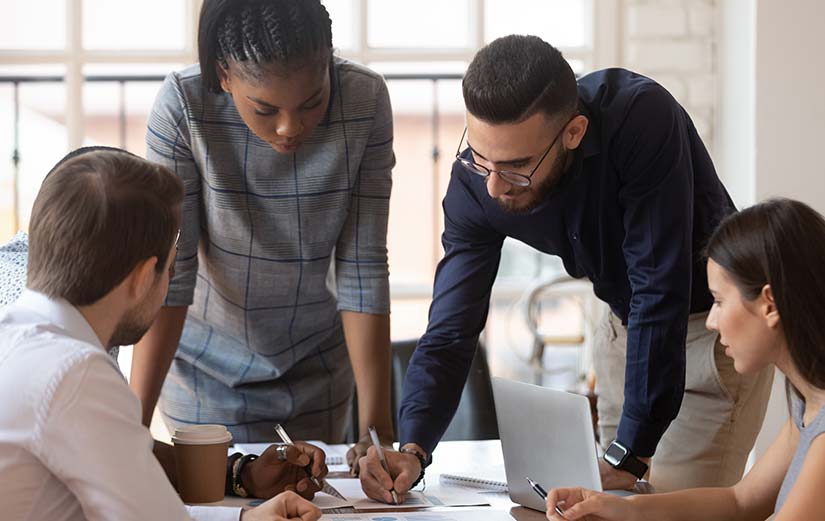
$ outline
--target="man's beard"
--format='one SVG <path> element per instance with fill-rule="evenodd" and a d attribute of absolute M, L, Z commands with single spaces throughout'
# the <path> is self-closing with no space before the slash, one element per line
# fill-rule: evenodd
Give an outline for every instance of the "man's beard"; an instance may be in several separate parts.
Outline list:
<path fill-rule="evenodd" d="M 109 349 L 116 346 L 123 346 L 132 345 L 138 342 L 150 328 L 153 321 L 153 317 L 145 317 L 144 304 L 143 303 L 126 312 L 116 326 L 114 331 L 109 341 Z"/>
<path fill-rule="evenodd" d="M 514 200 L 503 200 L 496 197 L 496 201 L 504 212 L 514 215 L 520 215 L 527 214 L 548 198 L 555 190 L 563 179 L 569 166 L 568 161 L 569 151 L 565 149 L 564 153 L 559 155 L 554 162 L 552 166 L 549 174 L 543 181 L 536 185 L 523 188 L 514 186 L 523 190 L 519 195 L 530 193 L 531 197 L 524 202 L 518 202 Z"/>

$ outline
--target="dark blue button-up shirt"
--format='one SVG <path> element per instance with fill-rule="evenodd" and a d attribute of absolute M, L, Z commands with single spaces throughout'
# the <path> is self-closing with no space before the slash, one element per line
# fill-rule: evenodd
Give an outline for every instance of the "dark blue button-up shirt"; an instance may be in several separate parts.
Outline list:
<path fill-rule="evenodd" d="M 650 79 L 622 69 L 607 69 L 579 79 L 580 112 L 590 119 L 587 132 L 559 188 L 529 214 L 507 214 L 487 193 L 485 180 L 455 163 L 444 202 L 445 228 L 442 239 L 445 254 L 437 269 L 428 329 L 414 354 L 406 376 L 400 415 L 401 442 L 414 442 L 431 452 L 445 431 L 457 407 L 479 335 L 484 327 L 504 237 L 512 237 L 546 253 L 560 256 L 570 276 L 592 280 L 595 293 L 628 326 L 624 406 L 617 437 L 638 456 L 651 456 L 666 429 L 679 411 L 684 390 L 686 329 L 689 313 L 709 310 L 711 303 L 701 249 L 720 220 L 735 209 L 688 114 L 665 89 Z"/>

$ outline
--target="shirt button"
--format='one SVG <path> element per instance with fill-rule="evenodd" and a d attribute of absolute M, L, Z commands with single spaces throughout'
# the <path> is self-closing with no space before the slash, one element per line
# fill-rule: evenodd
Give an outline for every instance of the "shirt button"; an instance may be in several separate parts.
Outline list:
<path fill-rule="evenodd" d="M 574 232 L 571 235 L 572 239 L 575 241 L 577 241 L 579 237 L 578 233 Z"/>

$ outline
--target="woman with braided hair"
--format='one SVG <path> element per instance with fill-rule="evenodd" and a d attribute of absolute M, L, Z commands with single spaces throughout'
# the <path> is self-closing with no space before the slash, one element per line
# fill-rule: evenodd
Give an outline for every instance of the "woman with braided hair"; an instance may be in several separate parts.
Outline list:
<path fill-rule="evenodd" d="M 352 464 L 369 447 L 367 426 L 373 423 L 386 441 L 391 441 L 389 299 L 386 235 L 394 153 L 391 109 L 386 85 L 379 74 L 334 55 L 330 17 L 319 0 L 204 0 L 198 35 L 199 64 L 168 75 L 154 105 L 147 128 L 148 158 L 175 171 L 186 187 L 178 255 L 165 306 L 148 334 L 135 348 L 130 384 L 142 401 L 144 423 L 148 424 L 159 396 L 162 415 L 169 428 L 190 424 L 226 424 L 237 442 L 272 442 L 275 424 L 282 423 L 295 438 L 342 442 L 349 422 L 354 381 L 357 392 L 361 440 L 347 457 Z"/>

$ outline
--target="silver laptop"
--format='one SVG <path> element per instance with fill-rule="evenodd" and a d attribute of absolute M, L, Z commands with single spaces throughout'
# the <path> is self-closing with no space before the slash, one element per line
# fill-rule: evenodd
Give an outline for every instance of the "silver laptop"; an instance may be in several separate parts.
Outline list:
<path fill-rule="evenodd" d="M 526 477 L 536 480 L 545 490 L 560 487 L 581 487 L 602 491 L 589 400 L 583 396 L 494 377 L 492 383 L 510 499 L 514 502 L 533 509 L 545 511 L 545 503 L 528 484 Z"/>

